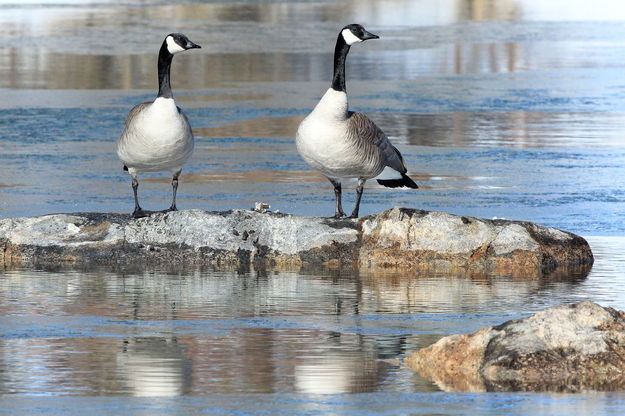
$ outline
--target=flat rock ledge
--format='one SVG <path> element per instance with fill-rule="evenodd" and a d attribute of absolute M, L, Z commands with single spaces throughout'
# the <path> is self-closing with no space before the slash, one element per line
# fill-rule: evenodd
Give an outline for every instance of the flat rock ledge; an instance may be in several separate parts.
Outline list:
<path fill-rule="evenodd" d="M 602 307 L 592 302 L 587 301 L 576 304 L 560 306 L 540 312 L 528 318 L 509 321 L 497 326 L 485 328 L 469 335 L 455 335 L 446 337 L 406 358 L 406 363 L 423 376 L 433 381 L 445 391 L 477 392 L 486 391 L 544 391 L 575 392 L 591 390 L 605 391 L 625 389 L 625 313 L 611 308 Z"/>
<path fill-rule="evenodd" d="M 526 222 L 503 220 L 490 220 L 402 208 L 395 208 L 355 220 L 342 220 L 243 210 L 216 212 L 193 210 L 154 214 L 147 218 L 133 219 L 126 214 L 87 213 L 61 214 L 0 220 L 0 264 L 16 266 L 66 264 L 101 265 L 197 265 L 227 268 L 255 267 L 290 269 L 309 266 L 356 267 L 367 269 L 407 269 L 479 272 L 515 275 L 532 278 L 559 267 L 588 269 L 594 260 L 588 243 L 582 238 L 570 233 Z"/>

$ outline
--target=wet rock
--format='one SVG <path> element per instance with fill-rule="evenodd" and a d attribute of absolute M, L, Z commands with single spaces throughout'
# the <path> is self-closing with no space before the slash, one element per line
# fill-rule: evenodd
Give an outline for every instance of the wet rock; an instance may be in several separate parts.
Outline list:
<path fill-rule="evenodd" d="M 625 390 L 625 313 L 587 301 L 576 304 L 560 306 L 540 312 L 528 318 L 509 321 L 501 325 L 482 329 L 472 334 L 448 336 L 408 357 L 406 363 L 446 391 L 561 391 L 574 392 L 588 390 Z"/>
<path fill-rule="evenodd" d="M 518 274 L 531 278 L 559 266 L 571 267 L 592 264 L 592 253 L 586 241 L 581 237 L 551 228 L 541 227 L 531 223 L 502 220 L 488 220 L 400 208 L 396 208 L 357 220 L 341 220 L 242 210 L 219 212 L 191 210 L 154 214 L 147 218 L 133 219 L 128 215 L 95 213 L 61 214 L 0 220 L 0 263 L 7 265 L 28 265 L 65 263 L 96 264 L 208 265 L 223 268 L 241 267 L 292 268 L 311 266 L 407 269 L 449 269 Z"/>
<path fill-rule="evenodd" d="M 515 275 L 519 277 L 533 276 L 561 265 L 575 265 L 592 264 L 593 258 L 589 245 L 582 237 L 552 228 L 539 226 L 529 222 L 502 220 L 489 220 L 443 213 L 399 208 L 393 208 L 378 215 L 365 218 L 362 223 L 362 245 L 360 251 L 360 265 L 367 267 L 382 267 L 409 268 L 420 267 L 452 270 L 465 269 Z"/>
<path fill-rule="evenodd" d="M 65 262 L 99 264 L 129 264 L 144 263 L 151 264 L 208 265 L 227 268 L 253 264 L 265 267 L 298 267 L 310 259 L 320 264 L 330 261 L 352 260 L 358 236 L 358 224 L 350 221 L 331 221 L 326 219 L 241 210 L 222 212 L 208 212 L 197 209 L 165 213 L 156 213 L 146 218 L 132 219 L 129 215 L 92 213 L 47 215 L 39 217 L 0 220 L 0 259 L 6 264 L 39 264 Z"/>

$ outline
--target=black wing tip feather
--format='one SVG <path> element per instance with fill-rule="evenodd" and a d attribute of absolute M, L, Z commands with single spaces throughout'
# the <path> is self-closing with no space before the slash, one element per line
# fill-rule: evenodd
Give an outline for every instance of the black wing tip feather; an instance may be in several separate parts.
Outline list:
<path fill-rule="evenodd" d="M 377 182 L 383 186 L 391 188 L 406 187 L 414 189 L 418 189 L 418 186 L 411 178 L 404 174 L 402 174 L 402 178 L 400 179 L 382 180 L 378 179 Z"/>

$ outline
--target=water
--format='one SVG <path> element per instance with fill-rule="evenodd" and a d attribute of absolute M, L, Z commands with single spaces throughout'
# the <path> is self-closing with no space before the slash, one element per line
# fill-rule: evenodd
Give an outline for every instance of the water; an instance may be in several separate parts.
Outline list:
<path fill-rule="evenodd" d="M 322 414 L 335 410 L 340 414 L 398 414 L 407 409 L 460 414 L 480 402 L 486 415 L 503 406 L 515 415 L 561 403 L 560 415 L 584 402 L 589 413 L 609 404 L 623 411 L 620 394 L 549 395 L 443 395 L 436 386 L 395 361 L 445 335 L 472 331 L 557 305 L 588 299 L 625 310 L 625 288 L 621 273 L 625 260 L 621 249 L 625 241 L 622 237 L 596 237 L 591 240 L 597 256 L 596 268 L 587 277 L 532 280 L 476 276 L 471 279 L 440 275 L 376 275 L 333 272 L 287 273 L 185 271 L 175 275 L 154 270 L 124 274 L 102 271 L 44 270 L 9 270 L 0 277 L 0 394 L 9 400 L 0 405 L 0 411 L 35 410 L 45 414 L 66 414 L 68 408 L 83 406 L 84 397 L 100 397 L 91 405 L 100 412 L 203 413 L 212 408 L 217 415 L 235 407 L 243 414 L 285 413 Z"/>
<path fill-rule="evenodd" d="M 348 86 L 351 108 L 366 112 L 402 151 L 419 191 L 390 190 L 368 182 L 360 212 L 366 215 L 397 205 L 479 216 L 529 220 L 579 233 L 590 241 L 597 260 L 589 276 L 556 276 L 536 282 L 502 277 L 347 273 L 323 270 L 286 273 L 234 273 L 194 270 L 113 273 L 108 270 L 5 270 L 0 272 L 0 414 L 75 414 L 86 406 L 101 414 L 580 414 L 623 413 L 625 396 L 620 393 L 552 394 L 448 394 L 398 363 L 398 359 L 449 334 L 468 332 L 563 303 L 587 299 L 625 310 L 623 274 L 625 239 L 625 40 L 625 8 L 619 1 L 566 1 L 390 0 L 226 2 L 214 1 L 0 0 L 0 218 L 77 211 L 129 212 L 133 205 L 129 178 L 112 150 L 128 109 L 156 94 L 155 54 L 165 34 L 179 30 L 204 47 L 175 57 L 171 79 L 177 101 L 189 116 L 196 136 L 196 152 L 181 176 L 178 207 L 214 210 L 248 208 L 260 200 L 283 212 L 311 215 L 331 215 L 334 196 L 329 183 L 300 160 L 292 140 L 298 124 L 328 87 L 335 34 L 345 23 L 360 22 L 382 39 L 353 47 L 348 59 Z M 142 175 L 139 196 L 147 210 L 169 206 L 170 188 L 167 175 Z M 344 192 L 348 209 L 354 202 L 353 192 Z"/>

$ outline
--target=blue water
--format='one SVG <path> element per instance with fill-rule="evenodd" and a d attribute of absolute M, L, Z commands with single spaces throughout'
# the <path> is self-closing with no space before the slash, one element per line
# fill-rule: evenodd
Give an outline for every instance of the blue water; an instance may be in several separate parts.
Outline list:
<path fill-rule="evenodd" d="M 446 395 L 433 393 L 380 394 L 372 393 L 328 396 L 269 394 L 244 397 L 233 395 L 213 395 L 204 397 L 127 399 L 124 406 L 120 408 L 118 399 L 106 398 L 56 398 L 54 407 L 49 407 L 49 400 L 37 398 L 15 399 L 3 409 L 8 413 L 27 407 L 33 409 L 31 415 L 82 415 L 87 408 L 100 415 L 118 415 L 120 411 L 136 414 L 157 414 L 214 415 L 330 415 L 458 415 L 463 414 L 480 415 L 563 415 L 622 414 L 625 404 L 621 395 L 610 393 L 593 393 L 578 395 L 552 394 L 464 394 Z M 394 404 L 389 410 L 388 401 Z"/>
<path fill-rule="evenodd" d="M 459 117 L 465 124 L 481 126 L 469 132 L 479 138 L 465 137 L 457 146 L 444 145 L 448 137 L 433 145 L 428 129 L 423 133 L 417 123 L 425 117 L 410 118 L 413 114 L 379 112 L 372 114 L 389 125 L 388 134 L 393 136 L 422 188 L 417 191 L 389 190 L 372 183 L 365 193 L 364 215 L 397 205 L 491 218 L 525 219 L 587 235 L 623 235 L 625 231 L 625 188 L 621 186 L 624 179 L 625 149 L 609 143 L 598 146 L 589 139 L 589 148 L 582 146 L 586 137 L 578 138 L 573 147 L 563 146 L 563 139 L 537 147 L 518 147 L 498 142 L 502 134 L 498 126 L 517 128 L 514 115 L 485 113 L 441 114 L 427 119 L 446 123 L 448 117 Z M 35 109 L 0 110 L 0 127 L 8 133 L 2 137 L 4 151 L 0 156 L 3 171 L 2 214 L 7 217 L 78 211 L 126 211 L 132 207 L 132 196 L 128 180 L 113 152 L 113 144 L 126 109 Z M 324 178 L 310 171 L 296 152 L 292 137 L 224 137 L 208 138 L 198 135 L 195 156 L 185 169 L 192 176 L 183 176 L 179 207 L 218 210 L 250 207 L 257 201 L 267 202 L 280 211 L 309 215 L 330 215 L 333 209 L 331 187 Z M 245 122 L 248 117 L 262 117 L 266 123 L 279 123 L 299 112 L 293 110 L 271 109 L 248 111 L 191 109 L 187 112 L 199 130 L 222 124 Z M 170 191 L 166 175 L 150 175 L 159 178 L 158 183 L 142 182 L 140 195 L 149 208 L 157 208 L 168 203 Z M 561 112 L 540 117 L 541 129 L 565 128 Z M 432 134 L 443 135 L 446 126 L 435 126 Z M 228 181 L 246 172 L 251 173 L 244 180 Z M 353 203 L 354 192 L 345 193 L 348 203 Z M 400 135 L 406 123 L 410 136 Z"/>
<path fill-rule="evenodd" d="M 98 414 L 359 414 L 556 414 L 624 414 L 623 393 L 536 394 L 447 392 L 399 363 L 404 357 L 446 335 L 469 332 L 564 303 L 588 300 L 625 310 L 625 42 L 625 7 L 619 1 L 457 1 L 453 0 L 281 1 L 172 1 L 0 0 L 0 218 L 63 212 L 98 211 L 131 212 L 133 205 L 130 182 L 113 150 L 128 109 L 155 94 L 155 53 L 166 32 L 182 31 L 204 48 L 176 56 L 171 75 L 176 100 L 189 116 L 196 138 L 196 152 L 182 173 L 177 206 L 215 210 L 251 207 L 257 200 L 271 204 L 273 210 L 309 215 L 332 215 L 334 194 L 328 181 L 305 165 L 292 142 L 298 124 L 328 87 L 335 34 L 346 23 L 358 21 L 382 38 L 352 47 L 346 68 L 351 109 L 366 112 L 400 149 L 420 190 L 394 190 L 367 183 L 360 214 L 376 213 L 396 205 L 468 215 L 529 220 L 579 233 L 589 240 L 597 261 L 587 276 L 559 275 L 536 281 L 497 276 L 378 274 L 319 270 L 303 273 L 125 270 L 0 270 L 0 414 L 83 414 L 86 407 Z M 169 207 L 170 187 L 168 175 L 148 174 L 140 177 L 139 197 L 147 210 Z M 343 192 L 347 209 L 354 203 L 353 183 Z"/>
<path fill-rule="evenodd" d="M 307 273 L 249 273 L 198 271 L 175 273 L 152 270 L 139 273 L 126 272 L 58 270 L 52 271 L 6 270 L 0 277 L 0 393 L 5 399 L 0 404 L 0 414 L 74 414 L 88 401 L 96 413 L 203 414 L 429 414 L 464 414 L 474 406 L 476 414 L 492 414 L 505 408 L 511 415 L 532 413 L 567 414 L 575 407 L 581 415 L 611 408 L 620 413 L 625 397 L 621 393 L 551 394 L 443 394 L 436 385 L 418 376 L 397 361 L 445 335 L 474 331 L 510 319 L 517 319 L 552 306 L 589 299 L 620 309 L 625 309 L 623 274 L 623 237 L 595 237 L 591 240 L 597 263 L 590 275 L 536 280 L 474 276 L 473 280 L 449 275 L 364 274 L 318 271 Z"/>

